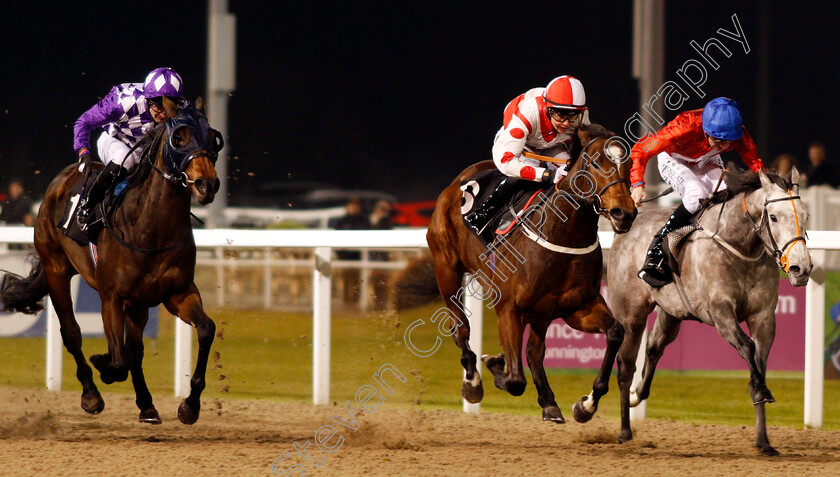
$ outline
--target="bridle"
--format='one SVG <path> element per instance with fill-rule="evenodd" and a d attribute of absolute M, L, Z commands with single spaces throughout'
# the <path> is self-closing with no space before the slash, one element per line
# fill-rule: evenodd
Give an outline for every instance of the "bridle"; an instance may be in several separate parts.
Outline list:
<path fill-rule="evenodd" d="M 620 178 L 609 182 L 600 189 L 598 193 L 590 196 L 582 196 L 578 194 L 571 194 L 577 201 L 585 203 L 591 203 L 592 207 L 596 214 L 601 215 L 606 214 L 610 211 L 603 207 L 601 197 L 610 187 L 624 182 L 629 187 L 630 186 L 629 179 L 621 178 L 619 173 Z M 582 150 L 580 154 L 584 161 L 589 157 L 586 153 L 589 148 L 597 141 L 605 138 L 601 137 L 597 137 L 589 140 Z M 584 170 L 589 176 L 593 176 L 591 168 L 596 161 L 593 159 L 589 161 Z M 554 188 L 558 191 L 559 182 Z"/>
<path fill-rule="evenodd" d="M 762 214 L 758 224 L 748 211 L 746 204 L 746 193 L 742 198 L 742 208 L 752 224 L 754 231 L 769 254 L 773 257 L 776 262 L 777 266 L 787 273 L 789 272 L 789 254 L 795 244 L 800 241 L 806 245 L 807 231 L 803 237 L 800 227 L 796 211 L 795 200 L 802 200 L 799 195 L 793 196 L 791 189 L 787 190 L 788 197 L 784 197 L 773 199 L 765 199 Z M 794 216 L 796 231 L 797 235 L 785 243 L 782 247 L 778 247 L 777 242 L 769 225 L 769 215 L 767 209 L 767 205 L 774 202 L 789 201 L 790 201 L 794 211 Z M 770 243 L 768 244 L 761 232 L 766 228 Z M 798 186 L 798 184 L 792 184 L 792 186 Z"/>

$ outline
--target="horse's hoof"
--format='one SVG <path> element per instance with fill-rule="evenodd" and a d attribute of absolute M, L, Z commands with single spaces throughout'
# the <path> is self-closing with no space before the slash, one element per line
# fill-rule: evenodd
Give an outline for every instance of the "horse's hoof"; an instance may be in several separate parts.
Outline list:
<path fill-rule="evenodd" d="M 102 412 L 105 406 L 104 401 L 98 391 L 94 391 L 87 394 L 82 394 L 81 401 L 81 406 L 84 411 L 90 414 L 98 414 Z"/>
<path fill-rule="evenodd" d="M 161 424 L 162 422 L 158 412 L 155 408 L 151 408 L 140 412 L 139 417 L 139 422 L 143 423 L 154 424 Z"/>
<path fill-rule="evenodd" d="M 177 412 L 179 420 L 184 424 L 190 425 L 195 423 L 198 419 L 200 410 L 201 409 L 197 407 L 194 411 L 188 404 L 185 398 L 179 406 Z"/>
<path fill-rule="evenodd" d="M 521 396 L 524 392 L 527 385 L 526 381 L 522 380 L 518 380 L 514 381 L 508 381 L 505 383 L 506 391 L 514 396 Z"/>
<path fill-rule="evenodd" d="M 573 406 L 573 416 L 576 422 L 581 423 L 585 423 L 591 420 L 594 414 L 597 409 L 597 405 L 591 412 L 586 410 L 583 404 L 585 400 L 589 399 L 589 396 L 583 396 L 580 401 L 576 402 Z"/>
<path fill-rule="evenodd" d="M 107 370 L 110 363 L 110 354 L 94 354 L 89 357 L 90 362 L 94 367 L 94 368 L 103 373 Z"/>
<path fill-rule="evenodd" d="M 504 371 L 504 358 L 502 354 L 495 355 L 483 355 L 481 359 L 485 365 L 485 366 L 494 376 L 503 375 Z"/>
<path fill-rule="evenodd" d="M 470 382 L 465 380 L 463 383 L 461 392 L 462 396 L 467 402 L 472 403 L 479 403 L 483 398 L 484 394 L 483 385 L 479 379 L 477 386 L 472 385 Z"/>
<path fill-rule="evenodd" d="M 773 457 L 771 456 L 776 456 L 780 455 L 778 451 L 770 445 L 768 444 L 765 446 L 757 446 L 763 455 Z"/>
<path fill-rule="evenodd" d="M 639 403 L 640 405 L 641 400 L 639 396 L 636 391 L 631 389 L 629 395 L 629 405 L 630 407 L 634 407 L 638 406 Z"/>
<path fill-rule="evenodd" d="M 554 422 L 558 424 L 562 424 L 566 422 L 559 407 L 555 406 L 548 406 L 543 409 L 542 416 L 542 421 L 547 421 Z"/>
<path fill-rule="evenodd" d="M 622 430 L 620 433 L 618 441 L 620 445 L 621 444 L 622 444 L 629 441 L 633 439 L 633 435 L 631 430 Z"/>
<path fill-rule="evenodd" d="M 775 402 L 775 398 L 772 395 L 768 388 L 765 387 L 756 391 L 753 395 L 753 404 L 756 405 L 764 403 L 771 403 Z"/>

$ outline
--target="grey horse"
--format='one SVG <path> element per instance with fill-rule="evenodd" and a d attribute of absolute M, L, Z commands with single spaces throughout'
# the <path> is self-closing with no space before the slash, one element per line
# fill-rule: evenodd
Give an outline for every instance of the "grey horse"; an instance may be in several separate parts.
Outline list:
<path fill-rule="evenodd" d="M 757 437 L 756 445 L 764 455 L 778 455 L 770 444 L 766 432 L 765 404 L 775 401 L 765 382 L 767 360 L 775 334 L 775 308 L 778 300 L 779 268 L 787 272 L 792 286 L 803 286 L 808 282 L 812 266 L 804 235 L 808 211 L 798 195 L 799 172 L 794 168 L 789 182 L 777 175 L 734 170 L 726 175 L 727 189 L 716 194 L 697 222 L 700 228 L 686 237 L 676 253 L 680 272 L 674 283 L 654 289 L 636 276 L 643 263 L 650 238 L 667 218 L 669 211 L 659 210 L 640 214 L 628 234 L 616 236 L 608 261 L 609 300 L 615 317 L 625 327 L 625 337 L 618 356 L 618 382 L 621 393 L 621 428 L 619 443 L 633 439 L 628 410 L 648 397 L 655 368 L 666 346 L 677 338 L 682 320 L 695 320 L 715 327 L 721 336 L 735 348 L 748 365 L 750 373 L 749 388 L 755 409 Z M 636 358 L 648 316 L 657 304 L 660 310 L 648 340 L 642 382 L 631 390 Z M 597 409 L 585 395 L 573 408 L 576 420 L 584 422 L 590 419 Z M 750 337 L 738 325 L 745 321 L 750 331 Z"/>

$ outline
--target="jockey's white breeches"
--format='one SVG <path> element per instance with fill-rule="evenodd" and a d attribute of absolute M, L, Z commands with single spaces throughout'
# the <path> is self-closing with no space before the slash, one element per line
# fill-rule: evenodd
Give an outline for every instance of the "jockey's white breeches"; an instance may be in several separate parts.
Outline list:
<path fill-rule="evenodd" d="M 121 165 L 130 171 L 140 161 L 143 148 L 137 148 L 128 156 L 131 147 L 119 139 L 111 136 L 106 133 L 102 133 L 96 143 L 99 156 L 103 163 L 107 165 L 112 162 Z"/>
<path fill-rule="evenodd" d="M 685 207 L 689 212 L 694 213 L 700 209 L 700 202 L 714 192 L 723 171 L 723 165 L 722 160 L 718 154 L 694 162 L 673 156 L 665 151 L 657 155 L 659 171 L 663 180 L 669 184 L 682 197 L 682 201 Z M 726 184 L 721 182 L 718 190 L 726 189 Z"/>

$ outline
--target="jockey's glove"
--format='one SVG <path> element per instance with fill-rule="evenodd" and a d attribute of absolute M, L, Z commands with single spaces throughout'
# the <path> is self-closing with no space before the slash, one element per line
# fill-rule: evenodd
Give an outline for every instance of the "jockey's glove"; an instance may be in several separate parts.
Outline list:
<path fill-rule="evenodd" d="M 552 170 L 547 167 L 542 177 L 542 182 L 545 182 L 555 184 L 559 183 L 562 179 L 567 173 L 564 166 Z"/>

